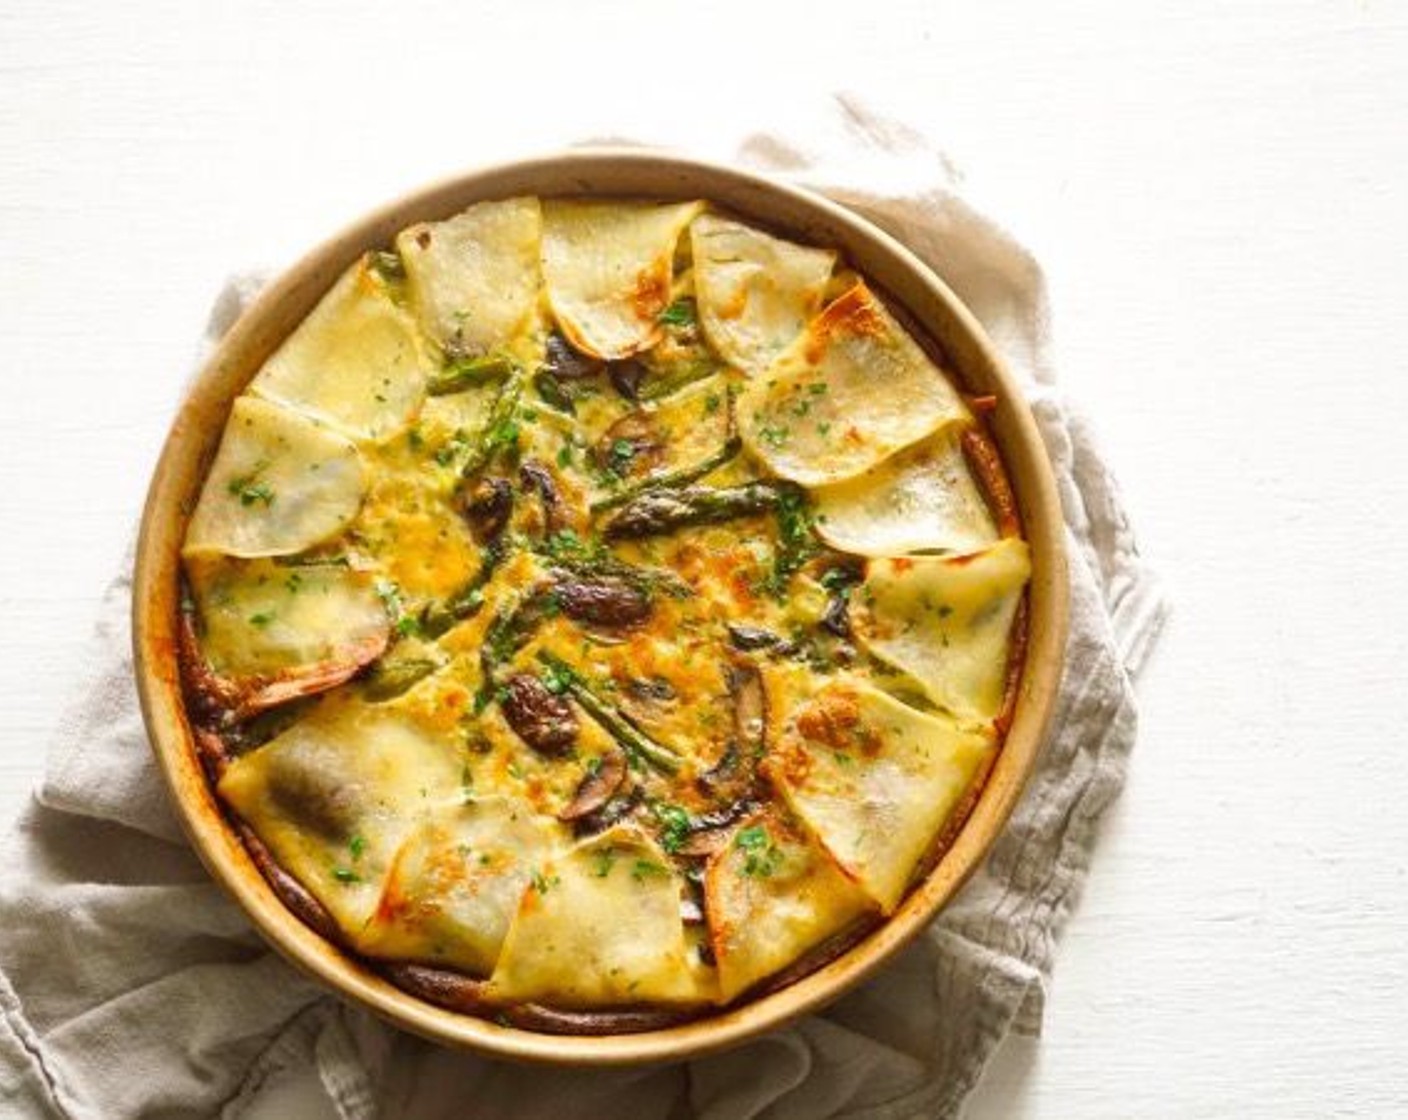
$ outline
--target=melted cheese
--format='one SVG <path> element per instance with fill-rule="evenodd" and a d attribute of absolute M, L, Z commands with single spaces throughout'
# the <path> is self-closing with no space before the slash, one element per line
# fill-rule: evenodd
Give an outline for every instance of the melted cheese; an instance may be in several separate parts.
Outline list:
<path fill-rule="evenodd" d="M 809 949 L 851 925 L 872 909 L 872 903 L 842 872 L 831 857 L 807 835 L 771 816 L 753 819 L 734 832 L 729 843 L 710 861 L 706 874 L 706 896 L 722 1001 L 726 1002 L 793 962 Z"/>
<path fill-rule="evenodd" d="M 933 432 L 946 422 L 969 415 L 960 397 L 936 365 L 863 283 L 858 283 L 824 310 L 764 373 L 751 382 L 737 401 L 740 431 L 750 450 L 775 473 L 811 487 L 856 477 L 900 449 Z"/>
<path fill-rule="evenodd" d="M 926 551 L 969 553 L 990 545 L 998 536 L 992 516 L 968 469 L 960 444 L 962 425 L 951 425 L 889 458 L 855 478 L 816 490 L 817 533 L 834 548 L 869 557 L 895 556 Z"/>
<path fill-rule="evenodd" d="M 685 1003 L 698 1001 L 701 995 L 687 961 L 683 923 L 680 914 L 680 882 L 661 851 L 644 836 L 620 828 L 599 836 L 540 866 L 520 904 L 491 983 L 505 1000 L 548 1000 L 569 1007 L 617 1006 L 644 1003 Z"/>
<path fill-rule="evenodd" d="M 693 221 L 690 230 L 700 322 L 710 342 L 729 363 L 748 374 L 760 374 L 796 337 L 820 307 L 822 296 L 836 259 L 834 251 L 806 247 L 771 236 L 739 222 L 706 213 Z"/>
<path fill-rule="evenodd" d="M 897 905 L 921 859 L 969 786 L 994 744 L 990 733 L 964 730 L 950 720 L 922 713 L 861 681 L 830 684 L 792 714 L 768 762 L 768 774 L 780 786 L 795 812 L 805 821 L 839 863 L 887 913 Z"/>
<path fill-rule="evenodd" d="M 505 348 L 535 324 L 541 286 L 540 253 L 543 215 L 537 198 L 521 197 L 477 204 L 445 221 L 411 226 L 396 237 L 396 245 L 405 266 L 411 302 L 428 337 L 447 355 L 472 358 Z"/>
<path fill-rule="evenodd" d="M 249 388 L 251 392 L 304 413 L 360 439 L 381 439 L 406 427 L 420 406 L 431 365 L 411 315 L 398 304 L 364 258 L 343 274 L 321 302 L 266 363 Z"/>
<path fill-rule="evenodd" d="M 548 299 L 563 334 L 580 350 L 603 359 L 621 359 L 651 347 L 660 338 L 659 316 L 669 305 L 675 245 L 686 226 L 704 207 L 698 202 L 661 205 L 641 203 L 559 200 L 545 202 L 542 261 Z"/>
<path fill-rule="evenodd" d="M 225 433 L 188 527 L 184 548 L 187 555 L 215 552 L 241 557 L 276 556 L 302 552 L 335 536 L 351 522 L 362 502 L 365 482 L 362 460 L 352 443 L 308 419 L 257 398 L 240 396 L 234 403 Z"/>
<path fill-rule="evenodd" d="M 390 621 L 369 573 L 335 565 L 281 566 L 267 560 L 235 560 L 223 557 L 192 557 L 187 569 L 201 627 L 201 644 L 212 670 L 222 676 L 236 679 L 262 677 L 323 663 L 363 663 L 384 646 Z"/>
<path fill-rule="evenodd" d="M 1027 544 L 1019 539 L 1004 539 L 984 552 L 956 559 L 929 557 L 871 560 L 859 598 L 864 605 L 855 619 L 857 637 L 877 657 L 913 676 L 933 702 L 965 720 L 992 721 L 1002 705 L 1012 621 L 1031 570 Z"/>

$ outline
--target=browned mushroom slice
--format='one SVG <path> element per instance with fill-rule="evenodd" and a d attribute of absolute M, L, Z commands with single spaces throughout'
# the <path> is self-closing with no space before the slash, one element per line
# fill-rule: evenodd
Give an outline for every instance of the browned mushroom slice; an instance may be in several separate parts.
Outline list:
<path fill-rule="evenodd" d="M 609 576 L 574 576 L 560 579 L 555 586 L 556 599 L 563 614 L 575 621 L 594 626 L 617 627 L 630 627 L 645 622 L 651 615 L 651 600 L 643 589 L 620 578 Z"/>
<path fill-rule="evenodd" d="M 627 762 L 624 752 L 616 747 L 590 761 L 570 803 L 558 813 L 559 819 L 568 822 L 576 822 L 600 811 L 620 788 L 627 777 Z"/>
<path fill-rule="evenodd" d="M 580 727 L 577 717 L 566 697 L 554 693 L 533 673 L 520 672 L 509 677 L 504 684 L 500 704 L 505 721 L 525 743 L 537 753 L 552 757 L 561 755 L 572 749 L 578 738 Z"/>
<path fill-rule="evenodd" d="M 665 456 L 665 442 L 661 433 L 657 430 L 650 414 L 640 411 L 631 411 L 613 422 L 598 440 L 593 450 L 593 455 L 599 468 L 610 475 L 624 479 L 643 478 L 661 464 Z"/>

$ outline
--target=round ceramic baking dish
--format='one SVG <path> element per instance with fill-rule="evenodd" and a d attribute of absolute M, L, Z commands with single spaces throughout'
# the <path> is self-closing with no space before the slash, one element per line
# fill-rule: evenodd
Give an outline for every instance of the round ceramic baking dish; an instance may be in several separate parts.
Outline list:
<path fill-rule="evenodd" d="M 1061 675 L 1068 606 L 1061 509 L 1047 456 L 1030 411 L 978 322 L 944 283 L 901 244 L 852 212 L 813 193 L 735 169 L 647 150 L 581 150 L 474 171 L 413 193 L 377 210 L 309 253 L 267 288 L 229 332 L 192 385 L 168 436 L 150 486 L 138 545 L 133 600 L 135 664 L 145 722 L 160 767 L 197 854 L 270 943 L 288 959 L 333 990 L 398 1026 L 437 1041 L 510 1058 L 576 1065 L 600 1065 L 678 1059 L 737 1044 L 830 1002 L 874 971 L 930 922 L 981 861 L 1007 820 L 1039 755 Z M 1016 495 L 1032 558 L 1025 663 L 1013 721 L 996 761 L 942 858 L 886 921 L 836 959 L 783 988 L 681 1025 L 638 1033 L 591 1037 L 541 1034 L 446 1010 L 405 992 L 298 920 L 271 889 L 217 803 L 197 757 L 182 695 L 177 652 L 181 547 L 187 520 L 224 428 L 231 404 L 268 357 L 361 252 L 386 245 L 406 225 L 448 217 L 477 201 L 526 194 L 546 196 L 637 196 L 664 200 L 704 198 L 796 240 L 838 249 L 926 339 L 938 345 L 965 392 L 999 399 L 989 422 Z"/>

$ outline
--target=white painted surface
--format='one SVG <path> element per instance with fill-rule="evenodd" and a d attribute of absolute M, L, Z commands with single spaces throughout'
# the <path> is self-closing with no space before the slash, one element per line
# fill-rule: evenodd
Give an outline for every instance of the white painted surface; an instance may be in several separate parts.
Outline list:
<path fill-rule="evenodd" d="M 1176 616 L 1144 684 L 1144 727 L 1128 790 L 1107 829 L 1091 884 L 1065 942 L 1042 1041 L 1008 1043 L 973 1106 L 974 1118 L 1408 1115 L 1408 746 L 1399 715 L 1408 679 L 1408 600 L 1394 582 L 1408 563 L 1404 453 L 1408 397 L 1408 7 L 1385 0 L 1241 4 L 960 5 L 871 0 L 840 20 L 813 4 L 363 4 L 129 5 L 11 0 L 0 11 L 0 524 L 0 607 L 7 639 L 0 649 L 0 814 L 13 815 L 41 771 L 43 743 L 104 582 L 120 558 L 209 300 L 228 269 L 286 261 L 380 199 L 464 165 L 591 135 L 634 134 L 707 149 L 710 122 L 775 126 L 824 111 L 831 91 L 844 87 L 941 139 L 987 204 L 1035 247 L 1051 273 L 1064 381 L 1101 428 L 1147 546 L 1175 598 Z"/>

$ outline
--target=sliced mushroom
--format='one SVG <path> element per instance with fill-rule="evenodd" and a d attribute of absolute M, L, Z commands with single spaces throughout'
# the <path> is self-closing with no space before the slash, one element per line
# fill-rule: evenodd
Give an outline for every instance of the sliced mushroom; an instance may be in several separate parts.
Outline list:
<path fill-rule="evenodd" d="M 738 798 L 722 807 L 692 818 L 690 835 L 678 849 L 678 855 L 694 857 L 705 857 L 712 856 L 726 845 L 733 833 L 733 826 L 739 821 L 755 813 L 761 807 L 761 801 L 749 795 Z"/>
<path fill-rule="evenodd" d="M 537 460 L 530 459 L 524 461 L 520 468 L 520 479 L 525 489 L 537 493 L 542 509 L 544 530 L 549 536 L 569 527 L 569 512 L 560 492 L 554 475 L 546 466 Z"/>
<path fill-rule="evenodd" d="M 767 697 L 760 670 L 751 663 L 740 661 L 728 668 L 726 675 L 729 692 L 733 705 L 733 718 L 735 738 L 745 756 L 757 758 L 765 752 L 765 734 L 767 714 Z"/>
<path fill-rule="evenodd" d="M 632 784 L 616 794 L 595 811 L 578 818 L 573 823 L 574 835 L 580 837 L 597 834 L 624 819 L 637 809 L 644 799 L 644 794 L 640 787 Z"/>
<path fill-rule="evenodd" d="M 575 380 L 588 378 L 596 375 L 603 369 L 603 363 L 598 359 L 584 354 L 576 350 L 559 334 L 555 332 L 548 336 L 546 347 L 546 369 L 558 380 Z"/>
<path fill-rule="evenodd" d="M 630 678 L 625 686 L 627 692 L 633 699 L 655 705 L 667 704 L 678 698 L 678 692 L 668 680 L 659 676 L 646 678 Z"/>
<path fill-rule="evenodd" d="M 627 400 L 634 402 L 639 399 L 641 386 L 650 374 L 647 368 L 638 360 L 633 358 L 611 363 L 608 368 L 610 381 L 618 393 Z"/>
<path fill-rule="evenodd" d="M 572 576 L 558 581 L 555 587 L 556 600 L 563 614 L 575 621 L 594 626 L 617 627 L 628 627 L 640 624 L 650 617 L 652 610 L 651 599 L 641 588 L 618 578 L 607 576 L 585 577 Z"/>
<path fill-rule="evenodd" d="M 505 682 L 501 705 L 504 718 L 519 737 L 533 750 L 546 756 L 558 756 L 571 749 L 577 739 L 580 727 L 576 714 L 565 697 L 554 693 L 536 676 L 530 673 L 516 673 Z"/>
<path fill-rule="evenodd" d="M 604 471 L 624 479 L 643 477 L 660 465 L 664 457 L 664 444 L 649 415 L 640 411 L 633 411 L 621 417 L 609 426 L 595 445 L 593 453 L 598 466 Z"/>
<path fill-rule="evenodd" d="M 574 822 L 600 811 L 623 784 L 627 775 L 627 762 L 624 752 L 619 749 L 613 749 L 595 760 L 597 764 L 589 767 L 578 787 L 571 802 L 558 814 L 559 819 L 568 822 Z"/>
<path fill-rule="evenodd" d="M 483 545 L 499 537 L 507 525 L 512 512 L 513 492 L 511 484 L 503 478 L 484 478 L 475 483 L 469 492 L 464 508 L 464 514 L 477 540 Z"/>

